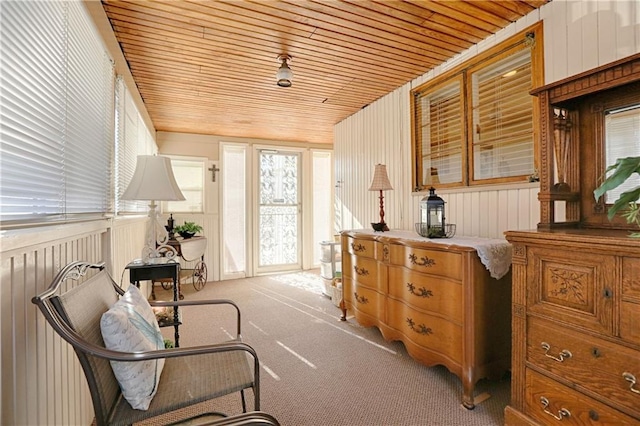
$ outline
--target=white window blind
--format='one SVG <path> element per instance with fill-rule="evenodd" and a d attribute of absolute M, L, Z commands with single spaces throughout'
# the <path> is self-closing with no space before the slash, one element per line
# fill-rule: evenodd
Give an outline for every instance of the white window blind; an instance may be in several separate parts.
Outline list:
<path fill-rule="evenodd" d="M 421 160 L 422 182 L 426 185 L 462 183 L 462 148 L 464 144 L 464 118 L 462 106 L 461 80 L 457 80 L 436 89 L 418 94 L 415 102 L 416 108 L 415 112 L 421 125 L 417 136 L 422 155 Z"/>
<path fill-rule="evenodd" d="M 196 160 L 176 159 L 171 159 L 174 176 L 179 187 L 185 197 L 185 201 L 171 201 L 163 203 L 163 211 L 167 213 L 200 213 L 204 212 L 204 179 L 205 159 Z"/>
<path fill-rule="evenodd" d="M 127 88 L 120 77 L 116 81 L 116 97 L 117 101 L 116 110 L 117 121 L 116 126 L 116 148 L 118 163 L 116 181 L 117 207 L 118 213 L 146 213 L 148 209 L 147 202 L 132 200 L 122 200 L 121 198 L 133 176 L 138 155 L 151 155 L 157 153 L 157 148 L 155 142 Z"/>
<path fill-rule="evenodd" d="M 56 220 L 68 220 L 81 215 L 103 215 L 112 211 L 113 105 L 113 66 L 81 2 L 1 2 L 0 6 L 2 14 L 0 50 L 2 91 L 0 97 L 2 108 L 0 126 L 0 180 L 1 220 L 4 224 Z"/>
<path fill-rule="evenodd" d="M 605 121 L 605 126 L 606 144 L 605 148 L 606 156 L 606 168 L 616 163 L 617 159 L 629 157 L 640 156 L 640 107 L 636 106 L 629 108 L 623 108 L 606 112 Z M 605 195 L 607 204 L 617 200 L 622 193 L 633 189 L 640 186 L 640 176 L 633 174 L 630 178 L 617 188 L 607 191 Z M 609 175 L 614 172 L 609 172 Z"/>
<path fill-rule="evenodd" d="M 518 52 L 481 69 L 471 74 L 472 86 L 471 96 L 473 120 L 473 180 L 529 175 L 533 173 L 533 147 L 533 103 L 529 92 L 531 88 L 531 58 L 530 49 L 524 48 Z"/>

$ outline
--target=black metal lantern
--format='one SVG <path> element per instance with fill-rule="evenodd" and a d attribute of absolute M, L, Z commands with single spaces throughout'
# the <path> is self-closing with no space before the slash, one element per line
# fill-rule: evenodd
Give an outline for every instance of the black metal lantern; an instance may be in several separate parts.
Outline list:
<path fill-rule="evenodd" d="M 422 236 L 430 238 L 449 238 L 453 236 L 455 232 L 455 225 L 445 224 L 445 202 L 442 198 L 435 194 L 435 188 L 431 187 L 429 190 L 429 195 L 424 197 L 420 203 L 420 223 L 416 223 L 416 231 Z"/>

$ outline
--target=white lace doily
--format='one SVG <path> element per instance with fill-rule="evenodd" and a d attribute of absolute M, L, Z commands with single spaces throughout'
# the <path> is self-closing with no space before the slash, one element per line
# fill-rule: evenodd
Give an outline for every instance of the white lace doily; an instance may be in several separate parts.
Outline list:
<path fill-rule="evenodd" d="M 432 239 L 420 236 L 413 231 L 401 230 L 392 230 L 388 232 L 378 233 L 371 230 L 358 230 L 357 232 L 367 233 L 380 236 L 425 242 L 425 241 L 438 244 L 471 247 L 475 249 L 482 263 L 490 273 L 492 278 L 499 279 L 507 274 L 511 265 L 512 253 L 512 247 L 510 243 L 502 239 L 496 239 L 476 237 L 456 236 L 452 238 Z"/>

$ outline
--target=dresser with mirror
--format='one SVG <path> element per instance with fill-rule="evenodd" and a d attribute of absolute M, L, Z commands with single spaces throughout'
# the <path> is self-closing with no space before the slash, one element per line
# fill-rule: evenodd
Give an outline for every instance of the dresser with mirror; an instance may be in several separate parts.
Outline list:
<path fill-rule="evenodd" d="M 607 210 L 624 187 L 596 199 L 593 193 L 603 180 L 607 167 L 621 157 L 640 156 L 640 54 L 533 90 L 532 94 L 539 97 L 540 113 L 539 173 L 540 177 L 540 223 L 535 231 L 507 231 L 506 238 L 513 246 L 512 271 L 512 377 L 511 400 L 505 411 L 505 423 L 509 425 L 544 424 L 640 424 L 640 239 L 628 236 L 637 227 L 618 215 L 609 221 Z M 635 187 L 640 183 L 631 181 L 628 185 Z"/>

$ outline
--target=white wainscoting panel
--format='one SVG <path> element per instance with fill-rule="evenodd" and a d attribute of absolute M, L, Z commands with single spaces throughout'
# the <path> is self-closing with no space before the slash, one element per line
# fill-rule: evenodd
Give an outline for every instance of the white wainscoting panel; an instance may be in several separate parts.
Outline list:
<path fill-rule="evenodd" d="M 31 303 L 31 298 L 46 289 L 57 272 L 69 262 L 82 259 L 92 262 L 104 261 L 104 249 L 109 247 L 107 228 L 97 229 L 90 226 L 87 233 L 70 233 L 68 238 L 59 238 L 61 226 L 49 233 L 55 238 L 47 241 L 47 231 L 40 231 L 38 235 L 39 243 L 19 247 L 15 237 L 8 247 L 2 246 L 0 278 L 0 330 L 1 338 L 0 385 L 2 393 L 0 416 L 0 425 L 89 425 L 93 418 L 93 411 L 87 385 L 79 363 L 70 345 L 58 338 L 35 305 Z M 68 227 L 77 231 L 78 225 Z"/>
<path fill-rule="evenodd" d="M 146 216 L 77 224 L 59 225 L 45 228 L 3 233 L 0 272 L 0 332 L 1 336 L 0 381 L 1 396 L 0 413 L 0 425 L 88 425 L 93 421 L 94 414 L 86 380 L 72 348 L 55 334 L 35 305 L 31 304 L 31 298 L 46 289 L 58 271 L 72 261 L 104 262 L 114 279 L 126 287 L 130 279 L 124 268 L 131 260 L 140 256 L 146 229 Z"/>

